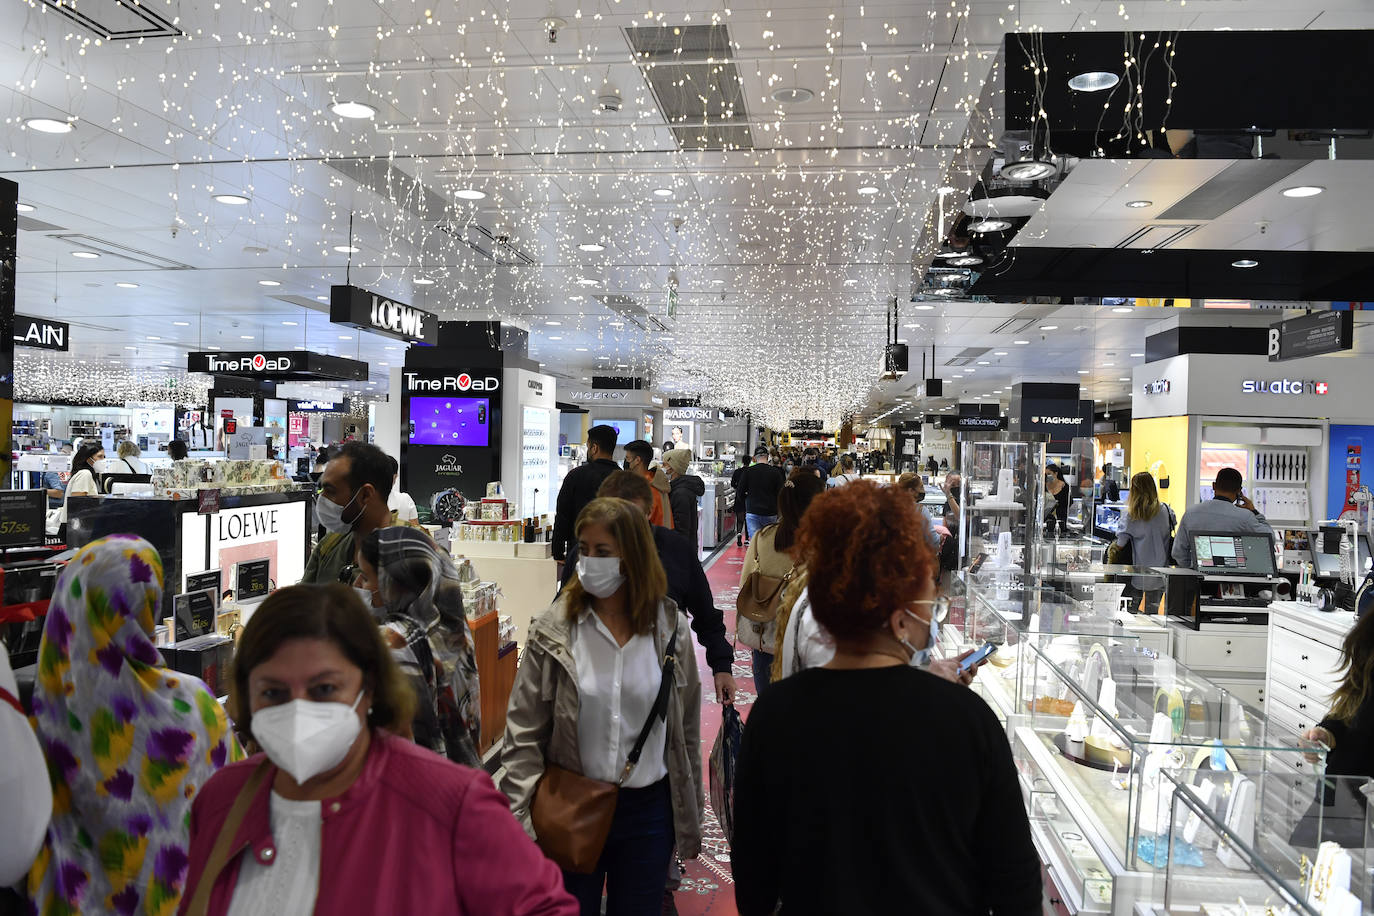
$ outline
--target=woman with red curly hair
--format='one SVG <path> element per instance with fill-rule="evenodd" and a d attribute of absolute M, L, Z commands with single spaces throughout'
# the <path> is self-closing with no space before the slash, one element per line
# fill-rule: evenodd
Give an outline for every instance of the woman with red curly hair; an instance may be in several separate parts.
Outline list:
<path fill-rule="evenodd" d="M 816 497 L 803 519 L 797 543 L 808 572 L 811 611 L 835 642 L 835 657 L 823 667 L 809 669 L 776 683 L 754 706 L 744 731 L 736 776 L 732 860 L 740 916 L 772 915 L 780 902 L 784 914 L 886 914 L 1030 916 L 1042 912 L 1041 872 L 1006 735 L 991 709 L 971 691 L 914 667 L 924 662 L 935 642 L 945 605 L 933 586 L 936 560 L 926 537 L 927 523 L 906 491 L 858 481 Z M 841 740 L 852 771 L 835 766 L 833 755 L 816 753 L 827 737 Z"/>

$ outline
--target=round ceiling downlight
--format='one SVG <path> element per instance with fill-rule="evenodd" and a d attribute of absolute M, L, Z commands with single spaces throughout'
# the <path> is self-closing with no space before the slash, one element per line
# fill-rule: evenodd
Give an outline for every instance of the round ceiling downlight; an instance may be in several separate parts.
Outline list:
<path fill-rule="evenodd" d="M 1119 76 L 1115 73 L 1104 71 L 1090 71 L 1075 75 L 1068 80 L 1069 88 L 1079 92 L 1098 92 L 1113 88 L 1120 82 Z"/>
<path fill-rule="evenodd" d="M 858 188 L 857 193 L 861 195 L 868 196 L 879 194 L 879 188 L 875 186 L 867 185 Z"/>
<path fill-rule="evenodd" d="M 775 90 L 772 94 L 773 100 L 781 104 L 797 104 L 809 101 L 815 97 L 815 93 L 811 90 L 803 87 L 788 87 Z"/>
<path fill-rule="evenodd" d="M 980 265 L 985 261 L 982 257 L 975 255 L 963 255 L 947 260 L 948 264 L 955 267 L 970 267 Z"/>
<path fill-rule="evenodd" d="M 605 251 L 605 246 L 598 243 L 583 243 L 578 246 L 580 251 L 591 253 L 597 253 Z"/>
<path fill-rule="evenodd" d="M 72 256 L 81 259 L 96 259 L 100 257 L 98 253 L 83 250 L 72 252 Z"/>
<path fill-rule="evenodd" d="M 1326 189 L 1322 186 L 1308 185 L 1301 185 L 1292 187 L 1286 188 L 1281 192 L 1284 196 L 1292 198 L 1303 198 L 1315 196 L 1320 194 Z"/>
<path fill-rule="evenodd" d="M 414 284 L 419 285 L 433 285 L 436 281 L 427 277 L 416 277 L 413 281 Z"/>
<path fill-rule="evenodd" d="M 250 198 L 242 195 L 227 193 L 213 195 L 213 199 L 218 202 L 228 205 L 237 206 L 242 206 L 250 203 Z"/>
<path fill-rule="evenodd" d="M 337 116 L 348 119 L 372 119 L 376 114 L 376 109 L 372 106 L 361 102 L 349 100 L 339 100 L 331 104 L 330 109 Z"/>
<path fill-rule="evenodd" d="M 37 117 L 25 119 L 24 123 L 26 127 L 35 131 L 52 134 L 64 134 L 72 132 L 75 126 L 71 121 L 50 118 Z"/>
<path fill-rule="evenodd" d="M 460 199 L 472 201 L 477 201 L 485 199 L 488 195 L 483 191 L 472 188 L 462 188 L 455 191 L 455 196 Z"/>
<path fill-rule="evenodd" d="M 1000 175 L 1007 180 L 1028 182 L 1041 180 L 1051 177 L 1057 173 L 1058 169 L 1054 163 L 1049 161 L 1032 159 L 1019 161 L 1005 164 L 1000 171 Z"/>
<path fill-rule="evenodd" d="M 1230 265 L 1234 268 L 1247 269 L 1258 267 L 1260 263 L 1256 260 L 1247 258 L 1243 258 L 1235 261 Z"/>
<path fill-rule="evenodd" d="M 1013 224 L 1010 220 L 998 218 L 989 218 L 987 219 L 980 219 L 973 222 L 968 226 L 969 231 L 975 233 L 991 233 L 1009 230 Z"/>
<path fill-rule="evenodd" d="M 1125 206 L 1129 208 L 1145 208 L 1153 205 L 1153 201 L 1140 199 L 1141 200 L 1134 200 L 1126 202 Z"/>

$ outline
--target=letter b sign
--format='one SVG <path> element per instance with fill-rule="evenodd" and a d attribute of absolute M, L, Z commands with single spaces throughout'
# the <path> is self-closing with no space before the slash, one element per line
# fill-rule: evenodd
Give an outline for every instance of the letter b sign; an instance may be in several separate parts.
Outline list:
<path fill-rule="evenodd" d="M 1280 330 L 1276 327 L 1271 327 L 1268 332 L 1268 357 L 1271 361 L 1279 359 L 1280 354 Z"/>

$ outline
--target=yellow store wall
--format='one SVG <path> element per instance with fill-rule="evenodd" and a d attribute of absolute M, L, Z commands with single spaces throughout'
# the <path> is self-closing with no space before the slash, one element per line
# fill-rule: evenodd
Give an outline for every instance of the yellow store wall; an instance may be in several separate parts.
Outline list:
<path fill-rule="evenodd" d="M 1133 419 L 1130 440 L 1131 469 L 1133 473 L 1148 471 L 1154 476 L 1161 500 L 1171 506 L 1180 519 L 1189 506 L 1190 484 L 1188 462 L 1188 416 L 1145 419 Z M 1162 472 L 1167 474 L 1168 486 L 1163 487 Z"/>

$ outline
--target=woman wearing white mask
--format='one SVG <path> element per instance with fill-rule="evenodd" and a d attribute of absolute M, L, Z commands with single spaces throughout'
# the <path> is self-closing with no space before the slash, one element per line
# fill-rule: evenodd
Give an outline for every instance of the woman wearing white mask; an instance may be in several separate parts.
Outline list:
<path fill-rule="evenodd" d="M 623 499 L 597 498 L 581 511 L 575 525 L 579 556 L 576 573 L 550 609 L 533 621 L 510 701 L 502 753 L 504 771 L 501 786 L 531 837 L 547 824 L 537 794 L 561 783 L 587 787 L 578 777 L 619 786 L 607 838 L 584 872 L 564 871 L 565 886 L 577 898 L 584 916 L 599 914 L 604 885 L 610 916 L 658 916 L 663 904 L 664 880 L 675 843 L 681 858 L 696 858 L 701 844 L 700 686 L 689 623 L 666 596 L 666 579 L 643 511 Z M 568 866 L 549 830 L 541 845 Z"/>
<path fill-rule="evenodd" d="M 811 612 L 834 641 L 835 655 L 825 666 L 802 671 L 771 686 L 755 705 L 746 724 L 736 770 L 732 867 L 740 916 L 787 914 L 986 914 L 1028 916 L 1041 913 L 1043 890 L 1040 868 L 1005 731 L 985 702 L 967 689 L 919 669 L 936 643 L 944 603 L 934 588 L 937 560 L 926 535 L 928 522 L 905 491 L 860 480 L 815 497 L 803 518 L 797 541 L 807 572 Z M 836 733 L 849 742 L 850 769 L 819 749 Z"/>
<path fill-rule="evenodd" d="M 522 831 L 485 773 L 452 762 L 393 734 L 408 725 L 416 702 L 371 616 L 351 588 L 333 585 L 290 587 L 271 594 L 245 626 L 237 647 L 230 696 L 236 726 L 249 732 L 266 753 L 221 770 L 202 787 L 192 806 L 190 856 L 180 914 L 305 916 L 314 913 L 503 914 L 573 915 L 578 908 L 562 888 L 559 873 Z"/>

